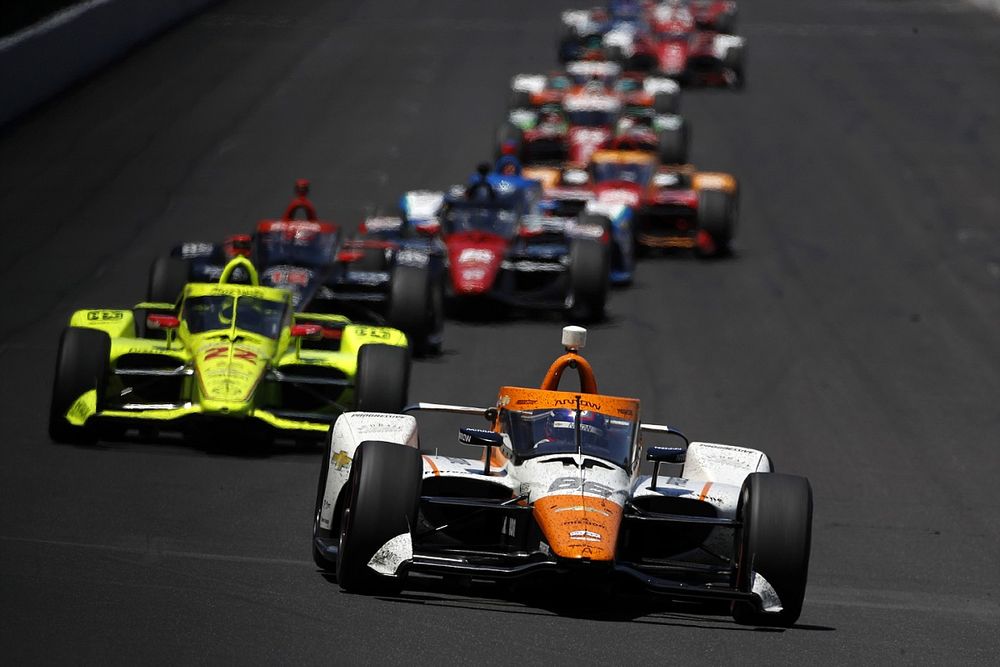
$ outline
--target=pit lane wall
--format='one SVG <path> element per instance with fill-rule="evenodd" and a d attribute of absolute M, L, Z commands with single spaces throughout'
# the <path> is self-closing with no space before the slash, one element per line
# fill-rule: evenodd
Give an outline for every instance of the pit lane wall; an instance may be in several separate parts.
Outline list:
<path fill-rule="evenodd" d="M 136 46 L 183 19 L 219 0 L 87 0 L 57 13 L 45 20 L 0 40 L 0 127 L 76 82 L 95 72 Z"/>

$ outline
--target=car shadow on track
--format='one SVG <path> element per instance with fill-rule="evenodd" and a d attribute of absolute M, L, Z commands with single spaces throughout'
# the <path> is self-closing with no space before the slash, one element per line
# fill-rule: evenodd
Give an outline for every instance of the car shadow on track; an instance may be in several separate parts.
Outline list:
<path fill-rule="evenodd" d="M 458 578 L 443 579 L 411 576 L 404 591 L 397 595 L 379 596 L 379 600 L 392 604 L 426 606 L 533 616 L 554 616 L 613 623 L 625 622 L 699 629 L 767 633 L 781 633 L 791 630 L 833 632 L 836 628 L 820 625 L 798 624 L 788 628 L 761 627 L 738 625 L 731 617 L 728 604 L 675 601 L 659 597 L 612 590 L 606 587 L 584 587 L 548 584 L 540 586 L 535 582 L 522 586 L 477 581 L 472 582 Z M 336 577 L 325 572 L 323 576 L 331 585 L 336 585 Z"/>

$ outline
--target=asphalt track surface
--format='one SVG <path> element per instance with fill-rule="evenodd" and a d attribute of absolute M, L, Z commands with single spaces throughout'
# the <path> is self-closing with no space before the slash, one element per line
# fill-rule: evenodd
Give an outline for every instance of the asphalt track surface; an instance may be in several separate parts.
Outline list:
<path fill-rule="evenodd" d="M 488 153 L 510 74 L 553 66 L 557 3 L 403 1 L 386 3 L 232 0 L 172 31 L 0 134 L 0 283 L 6 286 L 0 332 L 2 431 L 0 470 L 0 654 L 4 662 L 163 663 L 653 663 L 992 663 L 1000 646 L 1000 502 L 995 491 L 1000 462 L 1000 20 L 955 2 L 760 0 L 742 3 L 742 31 L 750 41 L 749 88 L 743 93 L 700 91 L 685 96 L 699 166 L 737 173 L 742 182 L 743 210 L 736 257 L 721 262 L 665 257 L 642 262 L 634 288 L 613 293 L 608 323 L 592 328 L 588 352 L 604 391 L 642 397 L 645 419 L 672 423 L 698 439 L 759 447 L 770 453 L 780 470 L 810 477 L 816 506 L 810 581 L 800 625 L 780 632 L 736 626 L 727 615 L 655 604 L 527 602 L 479 586 L 468 590 L 423 586 L 398 598 L 351 597 L 314 570 L 308 550 L 319 453 L 313 450 L 244 451 L 231 444 L 117 442 L 82 448 L 52 444 L 44 429 L 58 331 L 74 307 L 129 305 L 142 297 L 148 263 L 176 240 L 217 238 L 281 211 L 294 177 L 312 177 L 316 204 L 323 216 L 354 225 L 368 205 L 389 202 L 404 188 L 439 187 L 461 179 Z M 491 404 L 499 384 L 536 383 L 558 347 L 559 317 L 498 323 L 449 323 L 444 357 L 415 365 L 411 394 L 414 399 Z M 451 430 L 427 446 L 458 452 Z"/>

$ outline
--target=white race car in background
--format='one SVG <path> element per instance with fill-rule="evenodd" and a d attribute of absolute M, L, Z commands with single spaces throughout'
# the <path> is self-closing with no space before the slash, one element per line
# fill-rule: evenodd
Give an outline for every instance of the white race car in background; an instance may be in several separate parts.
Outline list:
<path fill-rule="evenodd" d="M 501 387 L 495 407 L 481 408 L 420 403 L 407 409 L 477 415 L 490 421 L 491 429 L 461 428 L 459 441 L 486 451 L 476 459 L 432 455 L 433 443 L 419 442 L 417 422 L 411 414 L 345 413 L 330 431 L 317 491 L 313 535 L 313 559 L 322 570 L 335 571 L 340 587 L 352 592 L 368 593 L 400 590 L 410 572 L 492 579 L 583 574 L 625 580 L 670 598 L 731 601 L 734 619 L 741 623 L 788 626 L 799 618 L 805 592 L 811 539 L 812 493 L 806 478 L 772 472 L 770 460 L 761 450 L 692 441 L 670 427 L 640 422 L 639 400 L 599 394 L 590 364 L 579 354 L 587 332 L 577 327 L 566 327 L 562 339 L 567 351 L 552 364 L 540 388 Z M 683 438 L 686 448 L 645 446 L 645 459 L 655 462 L 652 475 L 640 474 L 642 435 Z M 566 368 L 577 368 L 582 392 L 558 391 L 559 379 Z M 680 466 L 679 477 L 660 472 L 661 464 Z"/>

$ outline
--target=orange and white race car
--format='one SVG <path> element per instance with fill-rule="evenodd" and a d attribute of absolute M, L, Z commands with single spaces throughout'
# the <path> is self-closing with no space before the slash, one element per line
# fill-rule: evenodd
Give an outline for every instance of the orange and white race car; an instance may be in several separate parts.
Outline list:
<path fill-rule="evenodd" d="M 485 408 L 419 403 L 406 410 L 466 414 L 488 420 L 489 428 L 460 428 L 458 441 L 483 452 L 471 458 L 436 455 L 435 442 L 419 442 L 417 421 L 411 414 L 347 413 L 337 420 L 328 438 L 316 496 L 313 537 L 314 560 L 322 570 L 335 571 L 340 587 L 353 592 L 382 592 L 403 589 L 409 573 L 495 579 L 587 576 L 589 581 L 620 581 L 673 598 L 731 601 L 734 618 L 743 623 L 789 626 L 799 617 L 805 592 L 811 539 L 812 495 L 807 478 L 774 473 L 765 453 L 744 447 L 690 441 L 675 428 L 641 422 L 639 400 L 600 393 L 593 369 L 580 352 L 586 342 L 586 330 L 567 326 L 563 331 L 564 354 L 553 362 L 539 388 L 501 386 L 494 406 Z M 560 378 L 568 368 L 578 371 L 581 391 L 559 390 Z M 684 447 L 649 446 L 642 437 L 682 439 Z M 641 473 L 642 456 L 653 464 L 652 474 Z"/>

